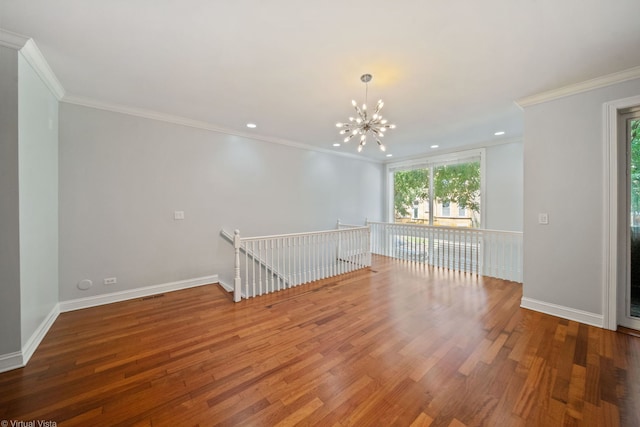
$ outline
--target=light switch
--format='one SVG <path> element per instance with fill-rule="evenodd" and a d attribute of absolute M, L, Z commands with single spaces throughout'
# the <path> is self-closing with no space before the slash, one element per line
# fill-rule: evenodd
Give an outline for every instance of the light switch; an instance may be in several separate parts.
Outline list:
<path fill-rule="evenodd" d="M 540 224 L 547 225 L 549 222 L 548 214 L 546 213 L 539 213 L 538 218 L 539 225 Z"/>
<path fill-rule="evenodd" d="M 184 211 L 174 211 L 174 220 L 184 220 L 185 216 L 184 215 Z"/>

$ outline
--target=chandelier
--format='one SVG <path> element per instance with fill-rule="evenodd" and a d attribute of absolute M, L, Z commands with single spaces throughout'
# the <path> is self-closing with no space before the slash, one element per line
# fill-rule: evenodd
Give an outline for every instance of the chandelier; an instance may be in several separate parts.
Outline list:
<path fill-rule="evenodd" d="M 351 100 L 357 114 L 357 118 L 349 117 L 349 122 L 343 123 L 337 123 L 336 126 L 341 129 L 339 133 L 342 135 L 348 135 L 344 139 L 345 144 L 353 138 L 359 135 L 360 142 L 357 149 L 360 153 L 367 142 L 368 135 L 375 139 L 381 151 L 387 150 L 380 140 L 384 135 L 386 130 L 395 128 L 395 124 L 387 124 L 387 120 L 383 118 L 380 112 L 384 104 L 382 100 L 379 100 L 372 115 L 368 116 L 367 106 L 368 84 L 372 79 L 372 74 L 363 74 L 360 79 L 366 85 L 365 92 L 365 102 L 360 109 L 355 100 Z"/>

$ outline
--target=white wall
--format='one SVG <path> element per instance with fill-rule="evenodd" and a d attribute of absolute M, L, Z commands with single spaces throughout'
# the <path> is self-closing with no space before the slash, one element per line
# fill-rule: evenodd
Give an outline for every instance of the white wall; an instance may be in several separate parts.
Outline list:
<path fill-rule="evenodd" d="M 22 340 L 23 347 L 45 320 L 58 302 L 58 101 L 29 64 L 20 53 L 18 60 L 19 76 L 19 155 L 20 265 L 20 296 Z"/>
<path fill-rule="evenodd" d="M 227 283 L 232 283 L 233 247 L 219 236 L 221 227 L 231 231 L 237 227 L 245 236 L 319 230 L 333 228 L 338 218 L 346 222 L 363 222 L 365 218 L 380 220 L 382 210 L 382 166 L 374 163 L 100 110 L 62 103 L 60 109 L 60 301 L 217 274 Z M 95 285 L 87 291 L 78 290 L 77 283 L 83 279 L 91 279 Z M 107 286 L 102 284 L 105 277 L 117 277 L 117 286 Z M 186 220 L 176 221 L 172 217 L 176 210 L 184 211 Z"/>
<path fill-rule="evenodd" d="M 18 54 L 16 50 L 0 46 L 0 356 L 21 351 L 20 316 L 20 274 L 19 225 L 18 130 Z"/>
<path fill-rule="evenodd" d="M 524 280 L 523 297 L 533 300 L 602 316 L 603 276 L 603 248 L 608 243 L 603 241 L 604 220 L 603 177 L 604 172 L 603 103 L 640 94 L 640 79 L 626 82 L 531 106 L 525 108 L 524 169 Z M 549 225 L 538 225 L 538 213 L 549 213 Z"/>
<path fill-rule="evenodd" d="M 510 143 L 487 147 L 485 151 L 486 155 L 485 168 L 485 191 L 482 198 L 483 209 L 485 209 L 485 223 L 482 228 L 497 230 L 516 231 L 523 231 L 523 146 L 522 141 Z"/>

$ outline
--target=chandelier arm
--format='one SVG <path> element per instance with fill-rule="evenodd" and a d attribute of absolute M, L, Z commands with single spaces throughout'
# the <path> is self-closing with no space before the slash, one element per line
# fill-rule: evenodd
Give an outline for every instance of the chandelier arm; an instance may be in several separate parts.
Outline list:
<path fill-rule="evenodd" d="M 358 152 L 361 152 L 367 141 L 367 137 L 369 133 L 375 140 L 381 151 L 387 150 L 378 138 L 383 138 L 386 130 L 395 128 L 394 124 L 387 124 L 387 120 L 382 117 L 379 113 L 384 104 L 382 100 L 378 100 L 372 115 L 370 117 L 367 109 L 368 99 L 368 83 L 373 77 L 369 74 L 361 75 L 361 81 L 365 83 L 365 101 L 361 107 L 352 99 L 352 104 L 357 114 L 356 118 L 349 117 L 349 122 L 335 124 L 340 129 L 340 135 L 347 135 L 344 139 L 345 143 L 353 139 L 356 135 L 360 135 L 360 141 L 358 145 Z"/>

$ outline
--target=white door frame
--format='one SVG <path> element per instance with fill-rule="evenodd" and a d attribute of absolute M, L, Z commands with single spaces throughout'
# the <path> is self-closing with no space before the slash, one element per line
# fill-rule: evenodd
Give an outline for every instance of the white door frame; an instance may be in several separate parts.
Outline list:
<path fill-rule="evenodd" d="M 621 274 L 618 268 L 618 257 L 619 247 L 618 236 L 619 200 L 618 175 L 621 168 L 626 166 L 619 164 L 619 134 L 618 123 L 619 111 L 640 105 L 640 95 L 609 102 L 604 104 L 604 183 L 604 228 L 603 232 L 604 242 L 603 264 L 604 268 L 603 305 L 603 327 L 616 331 L 618 323 L 618 284 Z"/>

